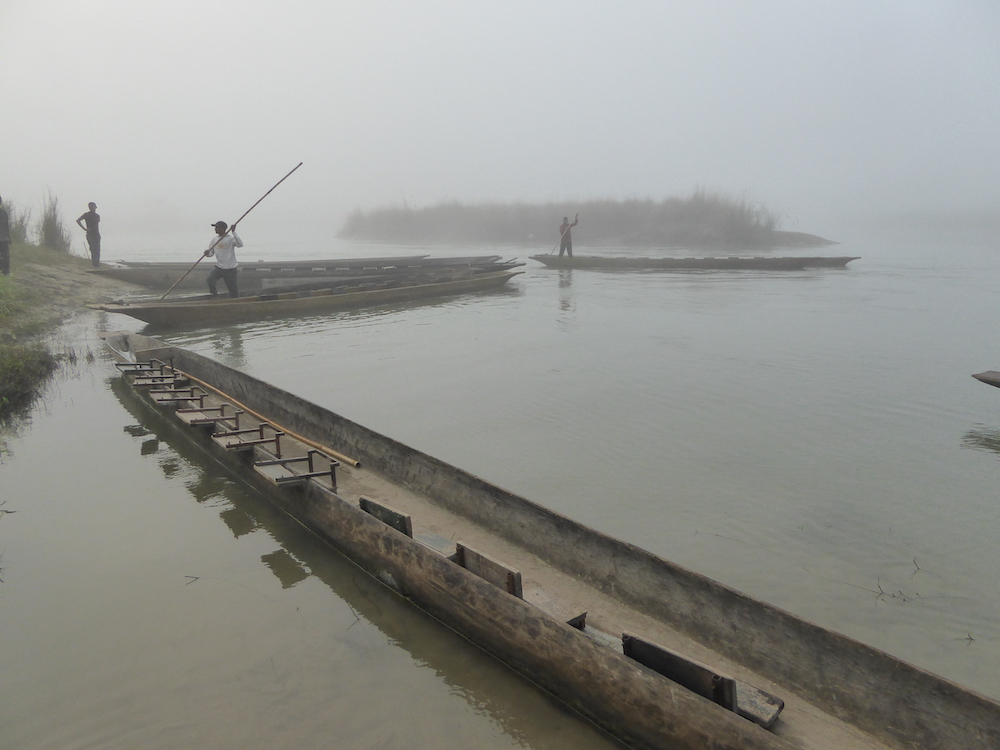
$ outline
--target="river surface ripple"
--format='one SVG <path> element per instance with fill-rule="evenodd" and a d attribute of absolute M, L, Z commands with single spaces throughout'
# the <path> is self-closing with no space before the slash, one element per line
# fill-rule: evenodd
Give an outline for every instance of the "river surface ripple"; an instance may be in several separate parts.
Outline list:
<path fill-rule="evenodd" d="M 986 246 L 875 243 L 836 246 L 821 254 L 863 256 L 846 268 L 788 272 L 620 273 L 547 270 L 531 260 L 504 291 L 317 317 L 181 332 L 144 331 L 221 360 L 621 539 L 994 697 L 1000 698 L 1000 516 L 996 511 L 1000 463 L 1000 394 L 969 376 L 1000 365 L 993 314 L 1000 284 L 1000 252 Z M 66 330 L 81 358 L 55 382 L 27 420 L 3 436 L 0 532 L 0 673 L 0 735 L 5 746 L 23 748 L 397 748 L 612 748 L 615 743 L 505 668 L 406 604 L 270 509 L 267 502 L 211 462 L 173 439 L 121 389 L 94 333 L 99 328 L 142 330 L 141 322 L 94 312 Z M 431 248 L 403 253 L 528 255 L 522 248 Z M 339 244 L 328 256 L 393 255 L 402 249 Z"/>

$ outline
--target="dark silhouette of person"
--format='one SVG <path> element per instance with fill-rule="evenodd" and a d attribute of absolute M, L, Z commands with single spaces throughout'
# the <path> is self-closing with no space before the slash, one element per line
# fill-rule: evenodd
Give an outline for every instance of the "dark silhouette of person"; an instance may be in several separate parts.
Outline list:
<path fill-rule="evenodd" d="M 80 227 L 86 231 L 86 236 L 93 267 L 98 268 L 100 265 L 101 241 L 101 236 L 99 228 L 100 219 L 100 215 L 96 213 L 96 204 L 91 201 L 88 205 L 89 211 L 77 218 L 76 222 Z"/>
<path fill-rule="evenodd" d="M 2 198 L 0 198 L 0 274 L 5 276 L 9 275 L 10 268 L 9 257 L 9 249 L 11 240 L 9 222 L 9 216 L 2 204 Z"/>
<path fill-rule="evenodd" d="M 559 227 L 561 236 L 560 243 L 559 256 L 562 256 L 564 251 L 571 257 L 573 256 L 572 249 L 572 243 L 571 228 L 578 224 L 578 212 L 571 224 L 567 217 L 563 217 L 563 224 Z"/>
<path fill-rule="evenodd" d="M 207 281 L 210 292 L 213 296 L 217 296 L 217 283 L 219 279 L 223 280 L 229 292 L 230 297 L 235 298 L 239 296 L 238 287 L 238 264 L 235 253 L 235 248 L 243 247 L 243 242 L 236 233 L 234 225 L 231 231 L 227 231 L 227 224 L 222 220 L 212 225 L 216 230 L 217 236 L 203 254 L 207 257 L 216 256 L 216 265 L 209 274 Z"/>

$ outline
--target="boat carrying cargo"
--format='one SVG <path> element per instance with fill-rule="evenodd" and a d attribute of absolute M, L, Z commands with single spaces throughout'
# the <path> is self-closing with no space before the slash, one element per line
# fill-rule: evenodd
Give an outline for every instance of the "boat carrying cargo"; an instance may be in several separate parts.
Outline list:
<path fill-rule="evenodd" d="M 566 269 L 636 270 L 691 271 L 698 270 L 800 270 L 819 267 L 845 267 L 850 261 L 860 259 L 852 256 L 832 257 L 749 257 L 745 256 L 688 258 L 668 257 L 621 257 L 534 255 L 529 257 L 551 268 Z"/>
<path fill-rule="evenodd" d="M 170 298 L 144 298 L 89 304 L 89 308 L 123 314 L 163 328 L 186 327 L 249 321 L 288 316 L 311 315 L 342 309 L 476 292 L 501 287 L 522 271 L 506 270 L 480 273 L 469 269 L 458 270 L 445 268 L 433 274 L 424 274 L 410 278 L 392 278 L 360 281 L 354 280 L 338 286 L 325 288 L 304 288 L 282 292 L 261 292 L 238 297 L 202 295 Z"/>
<path fill-rule="evenodd" d="M 989 750 L 1000 748 L 1000 703 L 866 645 L 816 625 L 588 527 L 294 395 L 203 356 L 142 335 L 120 332 L 104 334 L 125 380 L 170 426 L 266 493 L 277 506 L 403 596 L 631 746 L 675 750 L 870 750 L 883 748 Z"/>

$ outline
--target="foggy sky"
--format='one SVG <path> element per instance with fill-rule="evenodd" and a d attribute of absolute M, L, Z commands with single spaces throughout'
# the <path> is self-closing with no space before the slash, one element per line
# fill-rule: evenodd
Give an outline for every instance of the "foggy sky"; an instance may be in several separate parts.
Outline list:
<path fill-rule="evenodd" d="M 1000 206 L 1000 5 L 993 0 L 895 1 L 550 2 L 266 0 L 174 0 L 168 4 L 127 0 L 1 0 L 0 13 L 0 195 L 37 207 L 50 189 L 71 221 L 96 200 L 106 229 L 151 235 L 193 229 L 205 235 L 217 219 L 232 221 L 301 160 L 305 164 L 240 226 L 272 239 L 294 241 L 335 232 L 351 209 L 404 203 L 655 198 L 687 194 L 697 186 L 751 196 L 788 217 L 783 227 L 829 235 L 843 230 L 845 217 L 875 211 L 988 210 Z"/>

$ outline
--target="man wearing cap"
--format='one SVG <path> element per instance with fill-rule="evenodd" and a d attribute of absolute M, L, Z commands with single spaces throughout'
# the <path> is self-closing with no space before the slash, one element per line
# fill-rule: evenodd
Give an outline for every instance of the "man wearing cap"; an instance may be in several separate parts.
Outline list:
<path fill-rule="evenodd" d="M 205 258 L 215 256 L 216 260 L 215 266 L 209 274 L 207 281 L 210 292 L 213 296 L 217 295 L 217 283 L 220 278 L 224 281 L 231 297 L 238 297 L 238 265 L 234 248 L 243 247 L 243 243 L 235 231 L 235 224 L 231 232 L 227 232 L 227 224 L 223 220 L 212 225 L 215 229 L 218 236 L 214 238 L 210 246 L 204 253 Z"/>

